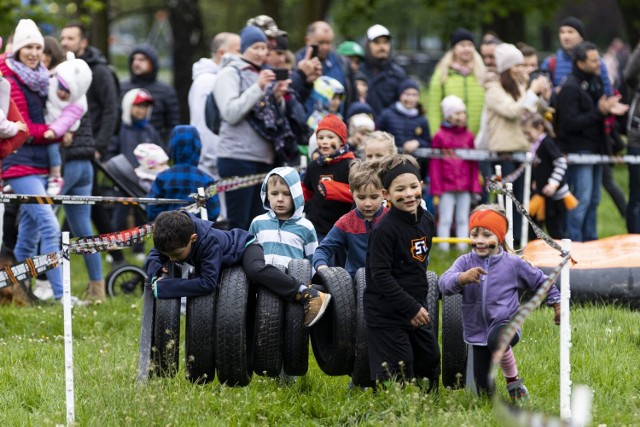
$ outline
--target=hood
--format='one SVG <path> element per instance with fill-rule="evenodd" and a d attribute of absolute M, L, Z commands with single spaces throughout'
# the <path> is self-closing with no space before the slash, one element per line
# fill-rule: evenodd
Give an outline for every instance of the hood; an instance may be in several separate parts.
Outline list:
<path fill-rule="evenodd" d="M 131 81 L 132 83 L 147 82 L 152 82 L 156 81 L 159 66 L 158 61 L 158 55 L 154 47 L 148 44 L 142 44 L 135 47 L 132 51 L 129 57 L 129 62 L 128 62 Z M 151 60 L 152 64 L 152 68 L 151 73 L 144 75 L 137 76 L 132 73 L 131 68 L 133 57 L 136 53 L 141 53 Z"/>
<path fill-rule="evenodd" d="M 79 58 L 83 60 L 90 65 L 94 65 L 99 64 L 108 65 L 108 62 L 100 50 L 92 46 L 88 46 L 83 55 Z"/>
<path fill-rule="evenodd" d="M 199 134 L 197 130 L 194 126 L 186 125 L 177 125 L 171 133 L 169 141 L 169 154 L 175 165 L 176 164 L 186 164 L 194 166 L 198 165 L 202 146 Z"/>
<path fill-rule="evenodd" d="M 267 196 L 267 182 L 270 176 L 276 174 L 282 177 L 289 187 L 291 192 L 291 195 L 293 199 L 294 211 L 292 218 L 301 218 L 304 207 L 304 198 L 299 173 L 294 169 L 290 167 L 277 167 L 268 173 L 264 179 L 261 188 L 261 196 L 264 208 L 269 211 L 272 211 Z"/>
<path fill-rule="evenodd" d="M 134 101 L 140 91 L 144 91 L 144 89 L 136 88 L 127 92 L 123 97 L 121 105 L 122 113 L 121 118 L 122 122 L 128 125 L 132 125 L 131 109 Z M 152 114 L 153 106 L 149 106 L 146 119 L 150 120 Z"/>
<path fill-rule="evenodd" d="M 192 67 L 192 80 L 194 80 L 199 76 L 205 74 L 215 74 L 219 71 L 219 66 L 209 58 L 202 58 L 194 63 Z"/>
<path fill-rule="evenodd" d="M 228 53 L 223 56 L 220 64 L 220 68 L 223 68 L 227 66 L 231 65 L 235 67 L 240 70 L 253 67 L 252 65 L 242 59 L 240 55 L 232 54 Z"/>
<path fill-rule="evenodd" d="M 81 59 L 76 59 L 73 53 L 67 52 L 67 60 L 61 63 L 55 68 L 55 72 L 50 79 L 48 96 L 53 100 L 56 94 L 60 82 L 69 90 L 70 96 L 67 103 L 75 103 L 87 93 L 92 81 L 92 72 L 87 63 Z"/>

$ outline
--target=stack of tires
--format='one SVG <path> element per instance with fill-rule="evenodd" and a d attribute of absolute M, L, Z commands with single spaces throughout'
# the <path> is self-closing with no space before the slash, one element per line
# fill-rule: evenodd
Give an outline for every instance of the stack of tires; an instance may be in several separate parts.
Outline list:
<path fill-rule="evenodd" d="M 187 299 L 185 338 L 185 368 L 187 380 L 198 383 L 207 383 L 213 381 L 217 372 L 220 383 L 230 386 L 247 386 L 254 374 L 277 378 L 282 371 L 291 376 L 303 376 L 308 372 L 309 338 L 319 367 L 325 374 L 333 376 L 350 375 L 355 386 L 372 387 L 366 339 L 366 326 L 363 307 L 363 298 L 366 282 L 364 268 L 357 271 L 354 282 L 344 269 L 337 267 L 324 268 L 313 276 L 313 286 L 332 295 L 332 299 L 323 317 L 310 330 L 304 327 L 304 308 L 302 304 L 284 301 L 264 287 L 249 283 L 242 269 L 237 265 L 223 271 L 216 293 Z M 179 366 L 180 320 L 180 299 L 155 300 L 148 286 L 144 292 L 144 304 L 138 370 L 138 382 L 145 382 L 149 376 L 170 377 L 177 375 Z M 456 388 L 464 386 L 466 359 L 466 345 L 462 339 L 461 306 L 460 295 L 443 297 L 442 316 L 442 380 L 446 387 Z M 428 288 L 425 304 L 438 334 L 439 318 L 439 298 L 438 279 L 434 272 L 427 272 Z M 292 260 L 285 271 L 302 283 L 308 283 L 311 276 L 311 268 L 308 260 Z M 175 266 L 174 277 L 181 277 L 180 269 Z"/>

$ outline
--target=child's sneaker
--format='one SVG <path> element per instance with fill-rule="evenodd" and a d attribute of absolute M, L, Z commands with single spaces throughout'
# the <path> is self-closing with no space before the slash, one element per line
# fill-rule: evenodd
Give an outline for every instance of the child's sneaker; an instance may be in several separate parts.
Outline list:
<path fill-rule="evenodd" d="M 522 402 L 530 399 L 530 397 L 527 389 L 524 385 L 521 378 L 507 384 L 507 390 L 511 399 L 512 403 Z"/>
<path fill-rule="evenodd" d="M 304 291 L 300 292 L 296 298 L 296 300 L 303 299 L 305 314 L 304 327 L 312 327 L 322 316 L 326 310 L 331 299 L 331 295 L 319 291 L 309 286 Z"/>
<path fill-rule="evenodd" d="M 63 178 L 59 177 L 51 176 L 48 177 L 47 194 L 50 196 L 56 196 L 60 194 L 62 190 L 64 182 Z"/>
<path fill-rule="evenodd" d="M 48 300 L 53 298 L 54 294 L 51 286 L 49 280 L 42 280 L 36 279 L 34 288 L 32 292 L 38 299 L 43 301 Z"/>

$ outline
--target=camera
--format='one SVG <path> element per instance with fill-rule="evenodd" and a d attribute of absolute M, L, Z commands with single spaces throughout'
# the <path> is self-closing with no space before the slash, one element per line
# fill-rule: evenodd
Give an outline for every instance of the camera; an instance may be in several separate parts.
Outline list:
<path fill-rule="evenodd" d="M 285 68 L 274 68 L 273 70 L 275 74 L 275 79 L 278 80 L 287 80 L 289 77 L 289 70 Z"/>

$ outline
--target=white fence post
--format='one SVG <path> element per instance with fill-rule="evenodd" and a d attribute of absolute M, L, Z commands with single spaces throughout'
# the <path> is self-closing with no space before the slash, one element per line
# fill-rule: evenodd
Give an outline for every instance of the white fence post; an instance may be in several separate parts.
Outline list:
<path fill-rule="evenodd" d="M 570 313 L 570 266 L 571 262 L 567 262 L 562 269 L 560 278 L 561 288 L 561 299 L 560 303 L 561 311 L 560 338 L 560 415 L 562 420 L 568 422 L 571 420 L 571 369 L 570 358 L 571 336 Z M 571 239 L 562 239 L 562 250 L 569 252 L 571 247 Z"/>
<path fill-rule="evenodd" d="M 502 170 L 501 165 L 495 165 L 494 167 L 496 179 L 502 186 Z M 497 204 L 503 208 L 505 207 L 504 200 L 504 195 L 500 194 L 497 194 Z"/>
<path fill-rule="evenodd" d="M 73 356 L 72 318 L 71 314 L 70 265 L 69 242 L 69 232 L 62 232 L 62 261 L 63 283 L 63 313 L 64 335 L 65 361 L 65 377 L 67 420 L 67 425 L 71 425 L 75 424 L 74 381 Z"/>
<path fill-rule="evenodd" d="M 503 196 L 504 198 L 504 206 L 506 211 L 506 215 L 508 220 L 508 229 L 505 237 L 505 241 L 508 246 L 514 249 L 513 219 L 513 202 L 511 198 L 507 196 Z M 506 183 L 506 190 L 511 192 L 513 188 L 513 183 Z"/>
<path fill-rule="evenodd" d="M 200 206 L 200 213 L 201 219 L 206 220 L 208 220 L 208 212 L 205 204 L 205 206 Z M 197 189 L 197 193 L 200 199 L 205 197 L 205 190 L 202 186 Z"/>
<path fill-rule="evenodd" d="M 527 213 L 529 209 L 529 203 L 531 191 L 532 158 L 532 154 L 528 152 L 526 154 L 526 160 L 524 174 L 524 187 L 522 204 Z M 529 224 L 527 218 L 522 214 L 522 225 L 521 230 L 520 247 L 523 248 L 527 245 L 528 241 L 528 232 Z"/>

